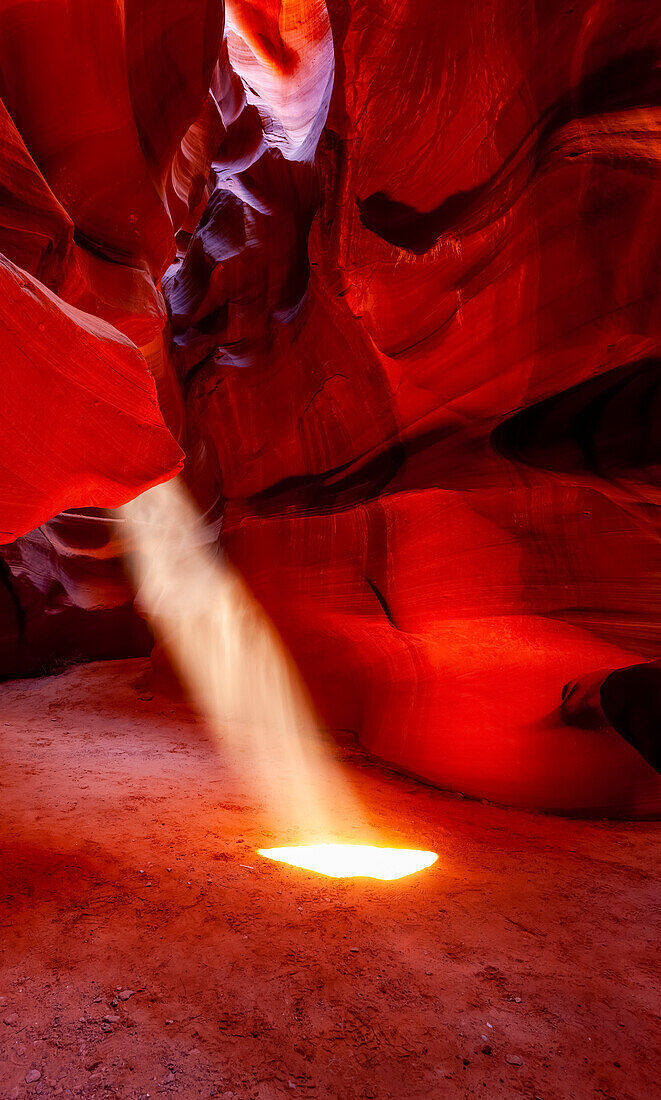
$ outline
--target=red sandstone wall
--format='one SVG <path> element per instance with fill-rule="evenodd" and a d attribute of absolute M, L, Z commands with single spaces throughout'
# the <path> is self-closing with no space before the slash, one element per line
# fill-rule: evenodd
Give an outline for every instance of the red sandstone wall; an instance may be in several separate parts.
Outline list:
<path fill-rule="evenodd" d="M 659 73 L 660 16 L 652 3 L 436 3 L 248 2 L 228 4 L 225 43 L 219 50 L 219 3 L 128 4 L 125 28 L 111 2 L 85 21 L 79 5 L 41 4 L 55 20 L 66 10 L 72 50 L 47 63 L 48 86 L 67 89 L 47 112 L 22 75 L 44 67 L 35 32 L 5 0 L 2 16 L 25 55 L 1 62 L 9 110 L 39 172 L 77 232 L 57 251 L 49 221 L 45 262 L 34 241 L 34 210 L 51 211 L 40 197 L 25 204 L 29 233 L 7 253 L 50 288 L 129 335 L 160 381 L 162 407 L 189 454 L 189 480 L 205 507 L 224 500 L 226 546 L 286 638 L 330 724 L 355 730 L 374 753 L 443 786 L 522 805 L 593 812 L 648 812 L 661 804 L 661 787 L 649 766 L 612 731 L 590 732 L 567 726 L 560 715 L 562 685 L 597 668 L 621 668 L 659 655 Z M 172 469 L 162 438 L 140 472 L 105 454 L 123 493 Z M 83 297 L 63 292 L 61 255 L 84 256 Z M 102 82 L 71 58 L 100 52 L 104 59 Z M 162 284 L 171 321 L 166 344 L 158 280 L 175 252 Z M 174 359 L 184 410 L 182 427 L 170 361 Z M 87 107 L 79 117 L 71 98 L 77 88 Z M 109 503 L 88 494 L 67 504 Z"/>

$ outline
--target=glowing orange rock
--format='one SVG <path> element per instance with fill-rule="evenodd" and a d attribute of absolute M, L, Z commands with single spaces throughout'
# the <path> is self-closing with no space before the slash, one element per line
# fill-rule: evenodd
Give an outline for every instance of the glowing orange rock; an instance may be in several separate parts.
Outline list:
<path fill-rule="evenodd" d="M 111 0 L 88 5 L 43 2 L 40 23 L 23 19 L 23 5 L 7 0 L 1 7 L 0 56 L 8 114 L 10 214 L 0 224 L 0 247 L 68 303 L 105 318 L 134 342 L 155 373 L 165 415 L 189 450 L 188 479 L 204 508 L 224 512 L 224 543 L 287 641 L 330 724 L 355 730 L 373 753 L 446 787 L 521 805 L 597 813 L 649 813 L 661 807 L 661 780 L 612 729 L 586 731 L 568 723 L 562 687 L 599 669 L 627 667 L 659 657 L 658 561 L 660 336 L 655 241 L 658 228 L 658 50 L 661 16 L 650 0 L 523 9 L 509 0 L 463 5 L 417 0 L 387 7 L 319 0 L 256 0 L 228 5 L 224 45 L 222 3 L 127 3 L 125 23 Z M 137 470 L 114 470 L 118 481 L 137 488 Z M 157 478 L 173 465 L 160 456 L 150 474 Z M 37 517 L 62 504 L 53 490 Z M 98 58 L 81 73 L 79 57 Z"/>
<path fill-rule="evenodd" d="M 70 307 L 31 276 L 0 257 L 0 330 L 3 334 L 5 392 L 1 411 L 3 448 L 0 454 L 0 542 L 7 542 L 66 508 L 82 504 L 106 507 L 118 506 L 147 486 L 171 476 L 183 464 L 180 450 L 163 423 L 153 382 L 142 356 L 131 342 L 106 322 Z"/>

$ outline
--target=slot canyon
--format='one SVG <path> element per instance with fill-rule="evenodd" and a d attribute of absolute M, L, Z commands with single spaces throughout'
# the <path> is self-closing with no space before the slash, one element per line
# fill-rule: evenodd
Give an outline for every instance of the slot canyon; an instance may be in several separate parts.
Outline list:
<path fill-rule="evenodd" d="M 4 381 L 0 420 L 0 1100 L 27 1096 L 136 1100 L 171 1094 L 189 1100 L 524 1098 L 528 1100 L 652 1100 L 658 1087 L 661 762 L 661 50 L 661 8 L 645 0 L 0 0 L 0 356 Z"/>

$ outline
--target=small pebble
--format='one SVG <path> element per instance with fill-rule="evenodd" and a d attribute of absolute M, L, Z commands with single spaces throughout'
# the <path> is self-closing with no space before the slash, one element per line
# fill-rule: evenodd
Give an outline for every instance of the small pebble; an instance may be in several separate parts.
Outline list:
<path fill-rule="evenodd" d="M 26 1074 L 25 1081 L 28 1085 L 29 1084 L 39 1081 L 41 1077 L 41 1072 L 37 1069 L 32 1069 Z"/>
<path fill-rule="evenodd" d="M 103 1017 L 103 1021 L 109 1024 L 113 1024 L 121 1022 L 121 1017 L 118 1015 L 108 1014 Z"/>
<path fill-rule="evenodd" d="M 516 1055 L 508 1054 L 505 1059 L 508 1064 L 515 1066 L 523 1066 L 523 1060 L 520 1056 Z"/>
<path fill-rule="evenodd" d="M 481 1047 L 481 1052 L 486 1055 L 491 1055 L 492 1053 L 492 1049 L 490 1045 L 486 1044 Z"/>
<path fill-rule="evenodd" d="M 3 1023 L 7 1026 L 12 1027 L 18 1025 L 18 1015 L 15 1013 L 10 1013 L 4 1017 Z"/>

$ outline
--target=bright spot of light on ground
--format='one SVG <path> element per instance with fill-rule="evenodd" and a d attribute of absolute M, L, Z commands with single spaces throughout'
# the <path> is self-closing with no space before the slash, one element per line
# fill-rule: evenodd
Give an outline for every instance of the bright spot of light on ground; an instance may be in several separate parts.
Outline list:
<path fill-rule="evenodd" d="M 259 854 L 273 860 L 335 878 L 368 877 L 383 880 L 395 880 L 412 874 L 431 866 L 438 858 L 436 853 L 429 851 L 346 844 L 319 844 L 313 845 L 259 849 Z"/>

